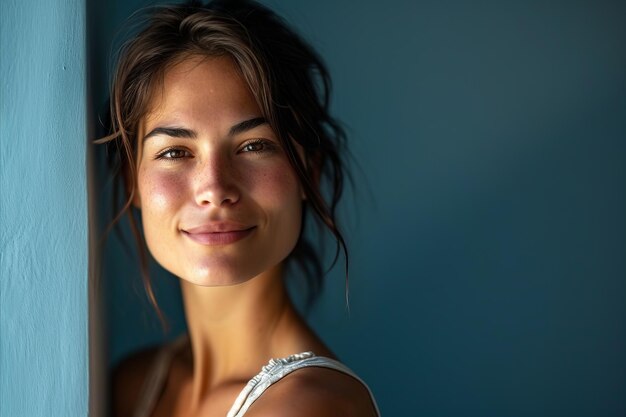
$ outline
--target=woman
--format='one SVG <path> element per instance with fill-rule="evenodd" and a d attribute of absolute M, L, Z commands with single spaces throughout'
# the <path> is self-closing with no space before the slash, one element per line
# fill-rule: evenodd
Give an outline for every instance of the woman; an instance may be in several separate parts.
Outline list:
<path fill-rule="evenodd" d="M 367 386 L 340 362 L 299 316 L 288 297 L 283 279 L 286 262 L 296 261 L 316 272 L 320 266 L 303 235 L 305 212 L 309 209 L 347 251 L 335 221 L 335 207 L 341 194 L 343 174 L 340 155 L 343 133 L 328 112 L 328 73 L 316 54 L 272 12 L 254 2 L 223 1 L 202 5 L 197 3 L 159 8 L 152 15 L 146 28 L 124 47 L 114 79 L 111 100 L 113 134 L 104 140 L 117 141 L 127 203 L 122 211 L 130 214 L 130 205 L 140 210 L 145 243 L 156 261 L 180 279 L 189 335 L 155 352 L 143 352 L 123 362 L 114 375 L 113 410 L 116 416 L 327 416 L 376 416 L 379 412 Z M 329 180 L 331 199 L 325 200 L 320 188 L 325 178 Z M 147 292 L 156 306 L 148 280 Z"/>

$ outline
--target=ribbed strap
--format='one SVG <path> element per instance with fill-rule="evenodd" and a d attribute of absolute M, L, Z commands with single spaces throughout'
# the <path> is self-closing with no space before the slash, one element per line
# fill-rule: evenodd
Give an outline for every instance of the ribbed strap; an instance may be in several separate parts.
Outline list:
<path fill-rule="evenodd" d="M 378 416 L 380 416 L 380 412 L 372 392 L 365 382 L 346 366 L 338 361 L 325 357 L 315 356 L 313 352 L 305 352 L 293 355 L 286 358 L 275 359 L 271 359 L 268 364 L 262 368 L 261 372 L 251 379 L 239 395 L 227 415 L 227 417 L 242 417 L 253 403 L 273 384 L 292 372 L 305 367 L 320 367 L 333 369 L 351 376 L 361 383 L 367 390 Z"/>

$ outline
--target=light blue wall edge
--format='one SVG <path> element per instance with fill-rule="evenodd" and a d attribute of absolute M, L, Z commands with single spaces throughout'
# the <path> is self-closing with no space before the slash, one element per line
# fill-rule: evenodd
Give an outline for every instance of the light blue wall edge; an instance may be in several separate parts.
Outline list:
<path fill-rule="evenodd" d="M 1 55 L 0 62 L 1 97 L 0 130 L 0 265 L 0 413 L 1 417 L 38 416 L 86 416 L 88 407 L 88 336 L 87 307 L 88 245 L 86 176 L 85 5 L 82 0 L 3 0 L 0 4 Z"/>

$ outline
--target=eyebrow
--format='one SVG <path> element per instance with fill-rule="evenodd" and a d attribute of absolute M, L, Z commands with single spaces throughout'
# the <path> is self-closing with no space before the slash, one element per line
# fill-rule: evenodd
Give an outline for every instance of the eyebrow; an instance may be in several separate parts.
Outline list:
<path fill-rule="evenodd" d="M 160 135 L 164 135 L 172 137 L 181 138 L 195 138 L 197 134 L 193 131 L 188 129 L 175 127 L 157 127 L 151 131 L 146 135 L 144 136 L 143 141 L 144 141 L 154 136 Z"/>
<path fill-rule="evenodd" d="M 257 127 L 268 122 L 264 117 L 257 117 L 247 120 L 243 121 L 231 127 L 229 131 L 229 136 L 234 136 L 238 134 Z"/>
<path fill-rule="evenodd" d="M 188 138 L 193 139 L 197 137 L 197 135 L 195 131 L 189 129 L 177 127 L 156 127 L 143 137 L 143 142 L 144 141 L 154 136 L 163 135 L 179 138 Z M 230 136 L 234 136 L 269 122 L 263 117 L 257 117 L 255 118 L 249 119 L 236 124 L 231 127 L 228 134 Z"/>

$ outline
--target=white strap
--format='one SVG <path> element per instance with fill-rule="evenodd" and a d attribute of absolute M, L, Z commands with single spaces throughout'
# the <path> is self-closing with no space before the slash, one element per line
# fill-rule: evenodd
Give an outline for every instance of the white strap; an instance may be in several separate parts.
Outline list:
<path fill-rule="evenodd" d="M 245 388 L 240 393 L 226 417 L 242 417 L 253 403 L 272 385 L 290 373 L 302 368 L 309 367 L 320 367 L 333 369 L 351 376 L 361 383 L 367 390 L 378 416 L 380 416 L 380 412 L 375 400 L 373 394 L 367 384 L 345 365 L 335 360 L 329 358 L 316 356 L 311 352 L 306 352 L 279 359 L 272 359 L 267 365 L 263 367 L 261 372 L 249 381 Z"/>

